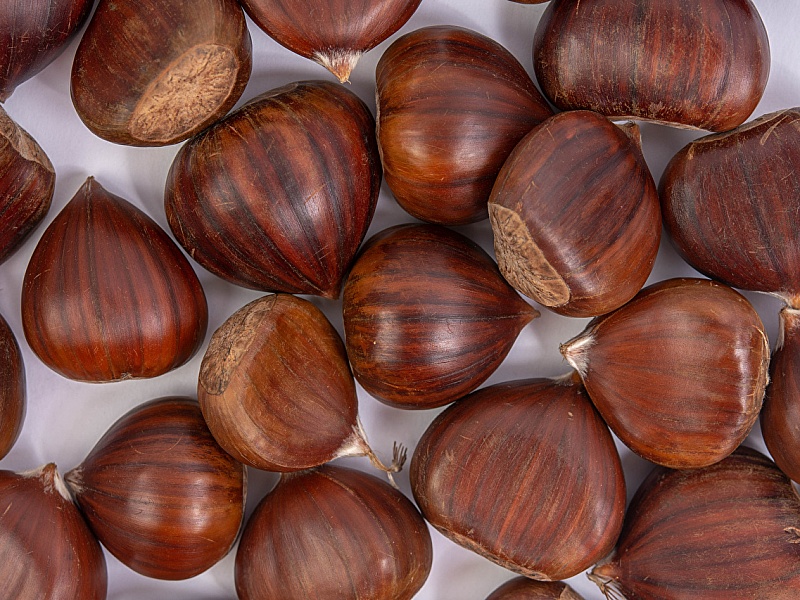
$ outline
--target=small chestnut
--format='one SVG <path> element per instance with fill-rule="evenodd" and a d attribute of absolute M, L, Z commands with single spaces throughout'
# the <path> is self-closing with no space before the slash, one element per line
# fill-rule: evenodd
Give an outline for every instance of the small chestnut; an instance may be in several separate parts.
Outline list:
<path fill-rule="evenodd" d="M 510 580 L 499 587 L 485 599 L 488 600 L 584 600 L 569 584 L 561 582 L 544 582 L 534 580 L 521 576 Z"/>
<path fill-rule="evenodd" d="M 6 456 L 16 441 L 22 428 L 26 410 L 26 383 L 25 370 L 21 351 L 13 332 L 4 318 L 0 315 L 0 459 Z"/>

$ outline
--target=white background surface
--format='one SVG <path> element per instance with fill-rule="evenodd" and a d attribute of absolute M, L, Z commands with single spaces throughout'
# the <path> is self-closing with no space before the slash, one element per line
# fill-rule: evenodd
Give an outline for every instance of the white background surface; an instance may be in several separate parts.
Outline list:
<path fill-rule="evenodd" d="M 62 473 L 78 465 L 109 426 L 131 408 L 153 398 L 168 395 L 194 395 L 202 352 L 180 369 L 156 379 L 96 385 L 71 382 L 49 370 L 30 351 L 22 334 L 19 299 L 23 273 L 38 238 L 89 175 L 94 175 L 104 187 L 138 205 L 168 231 L 163 209 L 163 185 L 177 146 L 155 149 L 128 148 L 104 142 L 89 132 L 75 114 L 69 95 L 69 73 L 77 39 L 57 61 L 18 89 L 5 104 L 6 111 L 40 143 L 56 167 L 57 179 L 54 201 L 48 217 L 18 253 L 0 267 L 0 310 L 12 327 L 23 351 L 28 381 L 28 411 L 21 437 L 0 468 L 23 471 L 48 462 L 56 462 Z M 462 25 L 488 35 L 510 50 L 533 77 L 531 54 L 533 33 L 545 5 L 519 5 L 506 0 L 423 0 L 420 8 L 400 32 L 363 57 L 353 73 L 350 87 L 374 109 L 374 68 L 382 52 L 397 36 L 428 24 Z M 800 104 L 800 47 L 796 36 L 800 17 L 800 5 L 782 0 L 755 0 L 770 35 L 772 67 L 768 88 L 754 115 Z M 417 598 L 421 600 L 481 600 L 513 574 L 433 533 L 434 563 L 431 576 Z M 487 383 L 495 383 L 524 377 L 557 376 L 569 370 L 558 351 L 558 345 L 580 332 L 587 321 L 570 319 L 542 310 L 542 315 L 523 331 L 509 357 Z M 188 582 L 162 582 L 141 577 L 108 555 L 109 599 L 120 600 L 159 598 L 203 600 L 235 598 L 232 553 L 212 569 Z M 254 51 L 252 76 L 240 104 L 269 89 L 300 79 L 334 79 L 327 71 L 279 46 L 250 23 Z M 386 458 L 395 439 L 413 448 L 437 411 L 406 412 L 384 406 L 360 390 L 360 412 L 374 449 Z M 238 308 L 262 294 L 225 283 L 193 263 L 206 291 L 210 312 L 209 335 Z M 698 134 L 645 124 L 642 128 L 645 155 L 657 181 L 669 158 Z M 385 185 L 369 235 L 387 226 L 413 220 L 397 206 Z M 667 242 L 662 247 L 650 283 L 673 276 L 697 274 L 677 257 Z M 780 303 L 770 297 L 747 294 L 761 314 L 774 346 Z M 620 446 L 630 497 L 650 466 Z M 248 515 L 276 480 L 276 476 L 250 469 Z M 487 222 L 460 229 L 491 252 L 491 230 Z M 582 574 L 569 581 L 588 600 L 603 598 L 595 586 Z M 341 332 L 340 303 L 313 298 Z M 764 450 L 758 425 L 747 443 Z M 342 463 L 370 470 L 364 459 L 345 459 Z M 410 498 L 407 471 L 397 477 L 402 489 Z"/>

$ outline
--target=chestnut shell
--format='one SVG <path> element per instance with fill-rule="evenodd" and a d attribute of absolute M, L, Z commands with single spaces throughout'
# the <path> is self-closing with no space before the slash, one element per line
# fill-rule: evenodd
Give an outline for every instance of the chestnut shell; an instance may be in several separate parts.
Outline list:
<path fill-rule="evenodd" d="M 24 421 L 26 410 L 26 381 L 25 370 L 22 355 L 18 344 L 13 332 L 4 318 L 0 315 L 0 459 L 6 456 L 18 438 Z"/>
<path fill-rule="evenodd" d="M 578 594 L 568 584 L 561 582 L 542 582 L 520 576 L 506 582 L 489 595 L 485 600 L 583 600 L 582 596 Z"/>

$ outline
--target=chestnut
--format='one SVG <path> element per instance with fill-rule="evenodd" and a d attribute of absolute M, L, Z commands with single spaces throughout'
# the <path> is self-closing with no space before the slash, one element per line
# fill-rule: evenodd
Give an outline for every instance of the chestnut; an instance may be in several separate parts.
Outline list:
<path fill-rule="evenodd" d="M 562 110 L 589 109 L 611 117 L 641 119 L 686 128 L 727 131 L 743 123 L 757 106 L 765 89 L 770 69 L 770 52 L 766 29 L 751 0 L 703 0 L 699 2 L 676 2 L 660 0 L 559 0 L 548 5 L 536 29 L 533 52 L 535 73 L 546 97 Z"/>
<path fill-rule="evenodd" d="M 163 146 L 188 139 L 225 115 L 235 104 L 244 90 L 251 72 L 251 43 L 243 11 L 236 0 L 138 0 L 134 2 L 100 0 L 78 47 L 72 67 L 71 94 L 74 106 L 83 123 L 96 135 L 114 143 L 138 146 Z"/>
<path fill-rule="evenodd" d="M 24 420 L 26 409 L 26 382 L 25 371 L 22 354 L 13 332 L 4 318 L 0 315 L 0 459 L 6 456 L 15 443 L 20 433 Z"/>
<path fill-rule="evenodd" d="M 569 584 L 561 582 L 544 582 L 534 580 L 521 576 L 510 580 L 499 587 L 485 599 L 488 600 L 584 600 Z"/>
<path fill-rule="evenodd" d="M 509 51 L 496 42 L 472 30 L 451 26 L 424 27 L 399 38 L 384 52 L 376 68 L 378 116 L 378 138 L 386 181 L 398 203 L 412 216 L 433 223 L 455 225 L 479 221 L 487 217 L 486 203 L 498 172 L 515 145 L 532 128 L 553 113 L 524 69 Z"/>

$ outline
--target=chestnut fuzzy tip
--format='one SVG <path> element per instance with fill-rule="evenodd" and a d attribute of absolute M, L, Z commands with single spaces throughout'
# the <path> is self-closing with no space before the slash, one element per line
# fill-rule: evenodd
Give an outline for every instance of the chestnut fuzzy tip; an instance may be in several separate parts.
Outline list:
<path fill-rule="evenodd" d="M 340 83 L 349 83 L 349 77 L 363 53 L 358 51 L 343 49 L 332 49 L 326 52 L 315 52 L 312 57 L 313 60 L 325 68 L 337 77 Z"/>

